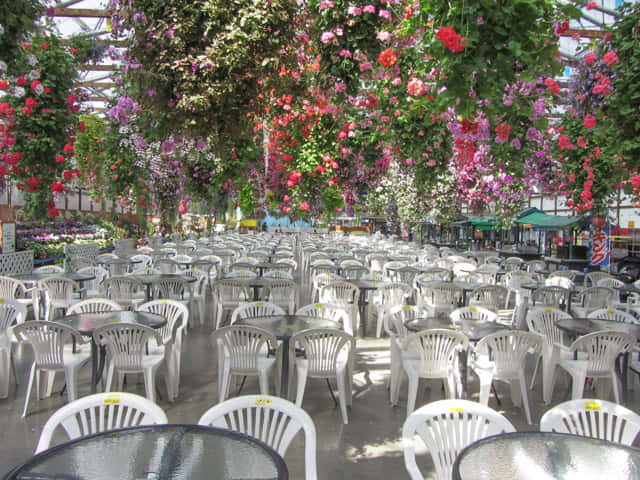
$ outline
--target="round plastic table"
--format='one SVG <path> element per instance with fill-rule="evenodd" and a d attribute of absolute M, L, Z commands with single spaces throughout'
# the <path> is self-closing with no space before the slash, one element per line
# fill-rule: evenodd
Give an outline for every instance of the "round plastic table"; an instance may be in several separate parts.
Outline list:
<path fill-rule="evenodd" d="M 258 440 L 229 430 L 193 425 L 156 425 L 115 430 L 77 439 L 56 446 L 32 457 L 25 463 L 7 474 L 5 480 L 63 479 L 90 480 L 176 480 L 180 479 L 235 480 L 263 480 L 288 479 L 288 471 L 283 459 L 270 447 Z"/>
<path fill-rule="evenodd" d="M 478 441 L 465 448 L 459 455 L 453 467 L 453 480 L 572 480 L 601 479 L 611 480 L 628 479 L 640 479 L 640 449 L 600 440 L 573 435 L 545 432 L 520 432 L 493 436 Z"/>

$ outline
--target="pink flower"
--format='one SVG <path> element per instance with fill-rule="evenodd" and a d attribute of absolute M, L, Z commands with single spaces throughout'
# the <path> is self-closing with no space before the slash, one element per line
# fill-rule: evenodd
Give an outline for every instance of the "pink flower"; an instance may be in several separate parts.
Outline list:
<path fill-rule="evenodd" d="M 373 64 L 371 61 L 366 61 L 362 63 L 361 63 L 359 67 L 361 72 L 365 71 L 372 68 Z"/>
<path fill-rule="evenodd" d="M 392 16 L 390 12 L 388 10 L 384 9 L 380 9 L 379 12 L 379 16 L 383 18 L 388 21 L 390 21 L 392 20 Z"/>
<path fill-rule="evenodd" d="M 381 41 L 387 41 L 389 40 L 391 36 L 390 32 L 386 31 L 380 31 L 376 34 L 376 38 Z"/>
<path fill-rule="evenodd" d="M 359 7 L 355 6 L 349 6 L 347 12 L 350 15 L 357 16 L 361 15 L 362 11 L 363 10 Z"/>
<path fill-rule="evenodd" d="M 309 204 L 306 202 L 302 202 L 299 206 L 300 209 L 304 211 L 308 211 L 309 209 Z"/>
<path fill-rule="evenodd" d="M 348 58 L 352 58 L 352 54 L 350 50 L 346 49 L 342 49 L 339 54 L 340 56 Z"/>
<path fill-rule="evenodd" d="M 335 6 L 331 0 L 324 0 L 320 3 L 319 10 L 323 10 L 327 8 L 331 8 Z"/>
<path fill-rule="evenodd" d="M 595 117 L 589 114 L 587 114 L 584 118 L 583 124 L 585 128 L 590 129 L 594 128 L 595 127 L 597 122 Z"/>
<path fill-rule="evenodd" d="M 331 42 L 335 37 L 334 33 L 329 31 L 326 31 L 322 33 L 321 37 L 321 41 L 322 43 L 327 44 Z"/>
<path fill-rule="evenodd" d="M 395 77 L 392 81 L 392 85 L 395 86 L 397 86 L 401 84 L 402 83 L 402 79 L 399 77 Z"/>
<path fill-rule="evenodd" d="M 424 84 L 420 79 L 416 78 L 412 78 L 407 85 L 407 90 L 410 95 L 415 96 L 420 96 L 426 93 L 426 88 Z"/>
<path fill-rule="evenodd" d="M 607 66 L 611 66 L 614 63 L 619 63 L 619 59 L 614 51 L 610 51 L 604 55 L 603 59 Z"/>
<path fill-rule="evenodd" d="M 594 63 L 596 58 L 596 57 L 595 53 L 591 52 L 586 55 L 585 54 L 584 60 L 587 65 L 590 65 Z"/>
<path fill-rule="evenodd" d="M 366 13 L 371 13 L 375 14 L 375 6 L 368 4 L 363 8 L 363 12 Z"/>

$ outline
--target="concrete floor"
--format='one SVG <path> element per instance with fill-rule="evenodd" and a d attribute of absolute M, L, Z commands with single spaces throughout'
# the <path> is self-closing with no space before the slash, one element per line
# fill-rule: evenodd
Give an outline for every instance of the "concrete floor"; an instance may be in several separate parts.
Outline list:
<path fill-rule="evenodd" d="M 339 409 L 332 400 L 325 382 L 321 380 L 309 380 L 303 406 L 314 420 L 318 434 L 318 472 L 321 479 L 408 478 L 404 466 L 400 433 L 406 415 L 405 404 L 407 389 L 405 381 L 401 390 L 400 405 L 394 408 L 389 403 L 385 382 L 389 373 L 389 354 L 388 339 L 358 338 L 353 406 L 349 411 L 349 425 L 343 425 Z M 0 401 L 0 475 L 21 463 L 33 453 L 43 424 L 55 410 L 66 403 L 66 395 L 55 394 L 49 398 L 38 400 L 32 398 L 29 415 L 23 420 L 20 416 L 23 406 L 28 370 L 31 360 L 31 354 L 27 346 L 17 358 L 18 377 L 22 379 L 19 386 L 12 385 L 9 398 Z M 191 328 L 185 340 L 180 393 L 175 403 L 166 402 L 166 396 L 158 402 L 172 423 L 196 423 L 202 413 L 217 402 L 217 382 L 215 350 L 210 346 L 208 338 L 211 330 L 210 323 Z M 492 394 L 489 405 L 502 413 L 520 430 L 536 430 L 538 425 L 527 425 L 523 412 L 511 404 L 508 385 L 497 383 L 501 406 Z M 294 441 L 285 458 L 292 479 L 304 479 L 303 439 L 301 435 Z M 416 406 L 445 397 L 440 382 L 422 380 Z M 541 402 L 541 386 L 537 386 L 529 395 L 533 419 L 537 423 L 547 407 Z M 560 374 L 553 401 L 554 405 L 568 398 L 569 386 L 566 376 Z M 145 395 L 141 377 L 130 376 L 128 380 L 127 391 Z M 89 367 L 82 371 L 79 386 L 79 395 L 87 394 L 89 390 Z M 426 478 L 436 478 L 428 455 L 421 456 L 422 468 Z M 257 380 L 248 379 L 242 393 L 259 393 Z M 477 399 L 478 387 L 477 380 L 472 375 L 469 382 L 470 399 Z M 628 404 L 636 411 L 640 405 L 638 391 L 630 392 Z M 58 393 L 63 386 L 61 373 L 56 384 Z M 160 392 L 164 395 L 164 382 L 160 379 Z"/>

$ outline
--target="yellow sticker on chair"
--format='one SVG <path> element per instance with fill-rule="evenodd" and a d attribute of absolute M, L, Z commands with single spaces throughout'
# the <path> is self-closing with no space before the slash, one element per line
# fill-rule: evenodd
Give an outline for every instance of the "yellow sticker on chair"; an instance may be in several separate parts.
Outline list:
<path fill-rule="evenodd" d="M 318 304 L 315 304 L 315 308 L 321 309 L 324 308 L 324 305 L 320 303 L 316 303 Z"/>
<path fill-rule="evenodd" d="M 296 325 L 282 325 L 281 328 L 290 329 L 296 329 L 299 327 Z"/>
<path fill-rule="evenodd" d="M 120 319 L 118 318 L 111 318 L 107 320 L 109 324 L 110 323 L 116 323 L 120 322 Z"/>
<path fill-rule="evenodd" d="M 520 276 L 519 278 L 520 280 L 524 280 L 525 278 L 525 276 Z"/>
<path fill-rule="evenodd" d="M 164 304 L 168 304 L 168 301 L 165 299 L 159 301 L 161 302 L 159 303 Z"/>
<path fill-rule="evenodd" d="M 464 408 L 460 407 L 456 407 L 448 409 L 451 412 L 460 413 L 464 412 Z"/>
<path fill-rule="evenodd" d="M 410 305 L 406 305 L 402 308 L 404 308 L 404 310 L 411 310 L 412 307 Z"/>
<path fill-rule="evenodd" d="M 609 314 L 613 314 L 614 312 L 614 310 L 612 309 L 607 309 L 607 313 Z"/>
<path fill-rule="evenodd" d="M 0 303 L 4 303 L 5 302 L 5 298 L 0 298 Z"/>
<path fill-rule="evenodd" d="M 550 308 L 545 308 L 545 312 L 550 313 L 552 312 L 552 309 Z"/>
<path fill-rule="evenodd" d="M 103 401 L 103 404 L 107 405 L 108 404 L 119 404 L 120 402 L 120 395 L 109 395 L 105 397 Z"/>
<path fill-rule="evenodd" d="M 472 306 L 473 307 L 469 307 L 469 310 L 472 312 L 476 312 L 477 310 L 477 308 Z"/>
<path fill-rule="evenodd" d="M 273 402 L 272 399 L 264 398 L 256 398 L 254 404 L 257 406 L 271 406 Z"/>
<path fill-rule="evenodd" d="M 259 306 L 263 306 L 264 304 L 264 302 L 256 302 L 256 304 L 254 305 Z"/>
<path fill-rule="evenodd" d="M 585 410 L 590 411 L 599 411 L 600 409 L 600 403 L 597 401 L 586 401 L 584 402 Z"/>

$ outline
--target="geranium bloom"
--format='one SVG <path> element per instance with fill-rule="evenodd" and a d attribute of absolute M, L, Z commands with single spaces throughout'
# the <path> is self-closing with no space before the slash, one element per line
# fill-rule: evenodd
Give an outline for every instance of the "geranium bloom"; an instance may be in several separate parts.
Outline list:
<path fill-rule="evenodd" d="M 350 15 L 357 16 L 361 15 L 362 11 L 363 10 L 359 7 L 355 6 L 349 6 L 347 12 Z"/>
<path fill-rule="evenodd" d="M 564 20 L 563 22 L 559 24 L 556 28 L 556 33 L 559 35 L 561 35 L 567 32 L 569 28 L 569 22 L 568 20 Z"/>
<path fill-rule="evenodd" d="M 424 84 L 420 79 L 416 78 L 412 78 L 407 85 L 407 90 L 410 95 L 414 96 L 418 96 L 422 95 L 426 92 L 426 88 Z"/>
<path fill-rule="evenodd" d="M 584 118 L 583 124 L 585 128 L 590 129 L 594 128 L 595 127 L 597 122 L 595 117 L 589 114 L 587 114 Z"/>
<path fill-rule="evenodd" d="M 389 31 L 380 31 L 376 34 L 376 38 L 381 41 L 386 41 L 390 39 L 391 35 Z"/>
<path fill-rule="evenodd" d="M 365 71 L 372 68 L 373 67 L 373 63 L 370 61 L 364 61 L 366 62 L 362 62 L 359 67 L 361 72 Z"/>
<path fill-rule="evenodd" d="M 388 10 L 384 9 L 380 9 L 379 14 L 379 16 L 389 21 L 393 20 L 392 19 L 392 16 L 390 12 Z"/>
<path fill-rule="evenodd" d="M 465 50 L 461 40 L 462 37 L 456 33 L 452 27 L 441 27 L 436 35 L 436 38 L 444 43 L 447 48 L 452 51 L 459 52 Z"/>
<path fill-rule="evenodd" d="M 614 51 L 610 51 L 604 55 L 603 59 L 607 66 L 611 66 L 614 63 L 619 63 L 619 59 Z"/>
<path fill-rule="evenodd" d="M 375 6 L 370 4 L 369 4 L 364 7 L 363 8 L 363 12 L 366 13 L 374 13 L 375 15 Z"/>
<path fill-rule="evenodd" d="M 587 65 L 590 65 L 594 63 L 596 58 L 596 57 L 595 53 L 591 52 L 586 55 L 585 54 L 584 60 Z"/>
<path fill-rule="evenodd" d="M 563 134 L 560 134 L 558 139 L 558 143 L 561 150 L 568 149 L 573 151 L 574 147 L 567 136 Z"/>
<path fill-rule="evenodd" d="M 62 155 L 56 155 L 55 159 L 57 163 L 61 163 L 65 161 L 65 157 Z"/>
<path fill-rule="evenodd" d="M 54 193 L 58 192 L 62 192 L 64 189 L 64 184 L 61 182 L 53 182 L 51 186 L 51 191 Z"/>
<path fill-rule="evenodd" d="M 557 83 L 552 79 L 548 78 L 544 80 L 544 84 L 549 88 L 554 95 L 557 95 L 559 92 L 559 87 Z"/>
<path fill-rule="evenodd" d="M 388 67 L 394 65 L 398 59 L 392 49 L 384 49 L 380 54 L 378 58 L 379 63 L 380 63 L 384 66 Z"/>
<path fill-rule="evenodd" d="M 334 33 L 329 31 L 324 31 L 326 32 L 323 32 L 320 39 L 322 43 L 327 44 L 331 42 L 335 37 L 335 35 Z"/>
<path fill-rule="evenodd" d="M 309 204 L 306 202 L 302 202 L 299 206 L 300 209 L 304 211 L 308 211 L 309 209 Z"/>
<path fill-rule="evenodd" d="M 502 143 L 507 141 L 509 137 L 510 133 L 510 126 L 506 123 L 502 123 L 495 127 L 496 137 L 496 143 Z"/>

